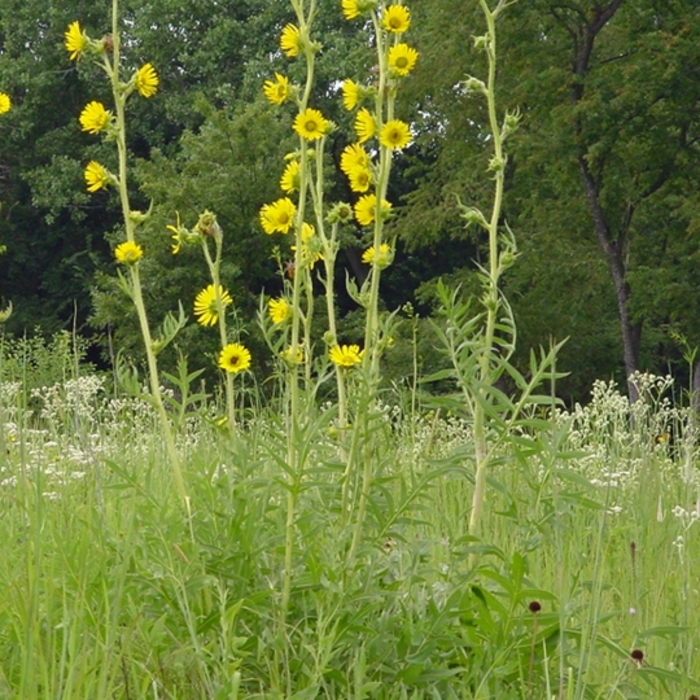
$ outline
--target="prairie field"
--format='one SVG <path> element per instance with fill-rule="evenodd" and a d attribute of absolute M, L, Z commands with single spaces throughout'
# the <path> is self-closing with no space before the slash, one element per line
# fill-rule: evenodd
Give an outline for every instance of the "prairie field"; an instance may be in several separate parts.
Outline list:
<path fill-rule="evenodd" d="M 491 464 L 480 537 L 469 535 L 467 524 L 473 487 L 472 430 L 468 420 L 414 390 L 386 392 L 371 406 L 368 454 L 374 473 L 358 546 L 353 547 L 356 525 L 341 513 L 343 471 L 332 403 L 310 407 L 295 439 L 304 458 L 299 478 L 287 474 L 285 421 L 272 400 L 242 411 L 233 435 L 216 422 L 216 398 L 185 400 L 166 389 L 188 498 L 184 503 L 175 487 L 156 414 L 147 401 L 116 391 L 109 376 L 64 368 L 64 380 L 37 386 L 30 372 L 41 374 L 40 361 L 6 363 L 2 391 L 1 554 L 0 697 L 26 700 L 52 698 L 227 698 L 686 698 L 698 692 L 699 662 L 698 468 L 695 424 L 671 378 L 640 376 L 641 399 L 632 406 L 612 383 L 597 382 L 586 407 L 541 409 L 540 428 L 511 435 Z M 280 611 L 286 552 L 292 552 L 288 610 Z M 296 497 L 291 528 L 288 521 L 290 489 Z"/>

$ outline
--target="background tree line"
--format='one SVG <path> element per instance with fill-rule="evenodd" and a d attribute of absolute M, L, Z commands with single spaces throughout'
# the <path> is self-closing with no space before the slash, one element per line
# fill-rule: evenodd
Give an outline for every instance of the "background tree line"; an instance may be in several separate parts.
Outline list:
<path fill-rule="evenodd" d="M 700 219 L 698 149 L 700 117 L 700 8 L 691 0 L 528 0 L 511 5 L 499 27 L 499 98 L 502 108 L 521 109 L 522 121 L 509 149 L 506 219 L 519 240 L 521 257 L 507 276 L 505 290 L 518 318 L 522 358 L 533 347 L 568 337 L 558 365 L 572 374 L 559 385 L 564 399 L 584 399 L 593 378 L 623 378 L 635 369 L 672 370 L 691 380 L 676 335 L 685 335 L 691 348 L 700 344 Z M 254 321 L 261 294 L 279 291 L 279 264 L 287 257 L 289 241 L 263 235 L 258 223 L 259 206 L 277 196 L 282 157 L 291 149 L 288 113 L 265 102 L 260 85 L 276 70 L 294 76 L 295 67 L 277 50 L 279 31 L 292 17 L 286 0 L 130 0 L 123 3 L 126 61 L 135 66 L 149 60 L 159 71 L 162 87 L 156 98 L 133 105 L 128 126 L 137 206 L 155 208 L 143 234 L 148 253 L 144 270 L 154 319 L 182 302 L 187 310 L 208 276 L 197 251 L 171 255 L 166 224 L 175 222 L 175 211 L 190 225 L 205 207 L 217 213 L 226 237 L 223 276 L 235 299 L 240 330 L 265 359 Z M 109 4 L 72 0 L 0 0 L 0 88 L 12 96 L 14 109 L 0 122 L 0 240 L 9 250 L 0 260 L 0 293 L 16 306 L 7 331 L 18 334 L 41 327 L 47 334 L 76 324 L 105 360 L 114 346 L 139 356 L 138 333 L 128 302 L 117 293 L 110 243 L 118 239 L 118 205 L 114 193 L 87 194 L 81 177 L 85 162 L 94 158 L 110 166 L 111 150 L 80 131 L 76 118 L 87 101 L 107 98 L 105 82 L 87 63 L 70 64 L 62 44 L 65 27 L 78 17 L 92 37 L 108 32 Z M 419 327 L 419 360 L 429 366 L 438 362 L 425 318 L 433 312 L 435 279 L 442 276 L 473 292 L 482 243 L 478 230 L 463 228 L 456 202 L 485 205 L 491 187 L 484 174 L 488 153 L 482 100 L 463 89 L 466 74 L 482 77 L 485 64 L 471 37 L 481 32 L 479 8 L 462 0 L 423 0 L 412 4 L 411 42 L 420 52 L 419 67 L 407 81 L 401 117 L 414 123 L 417 138 L 400 159 L 390 195 L 398 213 L 392 225 L 399 249 L 381 290 L 388 309 L 410 302 L 422 318 L 407 320 L 388 369 L 398 377 L 405 371 L 414 330 Z M 343 77 L 368 79 L 373 72 L 355 25 L 343 19 L 336 1 L 320 2 L 319 33 L 324 48 L 319 56 L 315 103 L 341 127 L 332 136 L 329 178 L 336 184 L 330 199 L 353 199 L 337 172 L 339 155 L 351 134 L 350 117 L 342 110 L 337 87 Z M 346 241 L 337 278 L 362 275 L 358 232 Z M 190 354 L 212 350 L 215 339 L 192 322 L 178 341 Z M 338 290 L 346 340 L 353 340 L 359 314 L 341 286 Z"/>

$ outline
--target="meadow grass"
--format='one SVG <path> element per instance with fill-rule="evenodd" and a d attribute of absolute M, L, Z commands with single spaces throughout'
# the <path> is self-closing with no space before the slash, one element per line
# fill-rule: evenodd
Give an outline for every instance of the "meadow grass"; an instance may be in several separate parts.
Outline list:
<path fill-rule="evenodd" d="M 468 533 L 473 484 L 472 431 L 465 419 L 389 393 L 373 412 L 367 455 L 376 471 L 359 546 L 351 558 L 355 530 L 341 513 L 343 473 L 331 405 L 317 407 L 298 445 L 307 465 L 300 480 L 290 481 L 285 471 L 286 424 L 271 405 L 244 416 L 232 437 L 201 411 L 186 411 L 175 436 L 192 508 L 189 517 L 174 485 L 156 411 L 141 399 L 111 396 L 104 379 L 90 373 L 31 390 L 7 379 L 3 384 L 2 431 L 5 457 L 0 477 L 2 582 L 0 609 L 0 697 L 28 699 L 61 698 L 633 698 L 686 697 L 698 692 L 698 654 L 697 473 L 693 417 L 663 399 L 670 382 L 647 377 L 643 400 L 631 407 L 612 385 L 598 383 L 589 406 L 548 416 L 547 429 L 516 435 L 501 448 L 490 470 L 481 539 Z M 297 489 L 290 601 L 281 630 L 279 606 L 285 574 L 286 498 L 289 488 Z"/>

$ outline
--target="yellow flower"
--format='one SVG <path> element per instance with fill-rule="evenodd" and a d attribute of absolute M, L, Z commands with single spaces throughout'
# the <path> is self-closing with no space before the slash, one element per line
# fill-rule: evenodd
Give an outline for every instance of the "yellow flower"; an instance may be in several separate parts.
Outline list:
<path fill-rule="evenodd" d="M 350 183 L 351 190 L 355 192 L 367 192 L 372 182 L 372 175 L 370 170 L 369 170 L 360 166 L 353 168 L 347 173 Z"/>
<path fill-rule="evenodd" d="M 289 318 L 291 314 L 291 309 L 284 296 L 277 299 L 270 299 L 268 303 L 268 312 L 271 319 L 274 324 L 281 324 Z"/>
<path fill-rule="evenodd" d="M 108 127 L 111 117 L 111 112 L 107 111 L 102 103 L 96 101 L 92 101 L 83 109 L 79 117 L 79 121 L 81 125 L 82 130 L 92 134 L 96 134 Z"/>
<path fill-rule="evenodd" d="M 265 233 L 270 234 L 277 232 L 286 234 L 293 225 L 296 212 L 296 208 L 294 204 L 290 199 L 285 197 L 277 200 L 271 204 L 264 204 L 260 211 L 260 220 Z"/>
<path fill-rule="evenodd" d="M 403 148 L 410 143 L 412 136 L 410 128 L 407 124 L 399 120 L 389 120 L 382 128 L 380 135 L 380 142 L 382 146 L 394 150 Z"/>
<path fill-rule="evenodd" d="M 102 165 L 95 161 L 90 161 L 87 165 L 84 172 L 84 178 L 86 182 L 88 192 L 96 192 L 102 188 L 106 188 L 110 181 L 109 173 Z"/>
<path fill-rule="evenodd" d="M 10 96 L 4 92 L 0 92 L 0 114 L 4 114 L 8 112 L 11 108 L 12 104 Z"/>
<path fill-rule="evenodd" d="M 217 323 L 219 316 L 219 311 L 217 305 L 215 285 L 211 284 L 197 294 L 194 304 L 194 313 L 197 318 L 197 322 L 204 326 L 212 326 Z M 232 298 L 228 292 L 219 284 L 218 291 L 221 302 L 223 308 L 232 303 Z"/>
<path fill-rule="evenodd" d="M 132 241 L 126 241 L 116 246 L 114 253 L 116 259 L 119 263 L 130 266 L 135 264 L 140 260 L 143 255 L 143 250 L 140 245 Z"/>
<path fill-rule="evenodd" d="M 342 367 L 349 368 L 361 363 L 364 351 L 360 349 L 356 343 L 349 345 L 337 345 L 331 348 L 329 352 L 329 357 L 332 362 L 338 366 Z"/>
<path fill-rule="evenodd" d="M 283 104 L 288 99 L 290 94 L 289 85 L 289 79 L 277 72 L 275 74 L 275 81 L 270 80 L 266 80 L 263 87 L 264 94 L 269 101 L 274 104 L 279 105 Z"/>
<path fill-rule="evenodd" d="M 159 79 L 156 71 L 151 63 L 145 63 L 137 72 L 135 78 L 135 84 L 138 91 L 144 98 L 149 98 L 156 94 L 159 83 Z"/>
<path fill-rule="evenodd" d="M 383 270 L 391 264 L 393 257 L 393 252 L 388 244 L 382 243 L 379 248 L 379 252 L 377 253 L 374 246 L 372 246 L 365 250 L 362 256 L 362 262 L 369 265 L 374 265 Z"/>
<path fill-rule="evenodd" d="M 344 17 L 348 20 L 354 19 L 360 15 L 360 11 L 358 7 L 358 0 L 342 0 L 342 10 Z"/>
<path fill-rule="evenodd" d="M 382 26 L 386 31 L 394 33 L 402 33 L 408 30 L 410 26 L 410 13 L 407 7 L 402 5 L 389 5 L 384 11 L 382 18 Z"/>
<path fill-rule="evenodd" d="M 375 135 L 376 131 L 376 122 L 374 117 L 368 109 L 362 108 L 357 114 L 354 125 L 358 138 L 359 143 L 364 143 Z"/>
<path fill-rule="evenodd" d="M 343 102 L 344 107 L 347 111 L 351 111 L 356 108 L 363 98 L 363 88 L 350 79 L 345 79 L 342 86 Z"/>
<path fill-rule="evenodd" d="M 377 199 L 375 194 L 363 195 L 356 203 L 354 208 L 356 219 L 361 226 L 369 226 L 375 221 L 376 215 Z M 383 200 L 380 212 L 380 218 L 385 218 L 390 212 L 392 205 L 388 201 Z"/>
<path fill-rule="evenodd" d="M 89 39 L 81 29 L 79 22 L 75 21 L 69 25 L 68 30 L 64 33 L 65 41 L 65 47 L 69 54 L 70 60 L 76 60 L 80 57 L 81 53 L 87 49 L 89 45 Z"/>
<path fill-rule="evenodd" d="M 230 343 L 223 348 L 219 356 L 218 365 L 221 369 L 233 374 L 243 371 L 249 368 L 251 364 L 251 355 L 248 349 L 239 343 Z"/>
<path fill-rule="evenodd" d="M 325 119 L 320 111 L 312 108 L 308 108 L 303 112 L 298 114 L 294 121 L 293 126 L 294 130 L 302 137 L 307 140 L 316 140 L 322 138 L 329 128 L 329 122 Z"/>
<path fill-rule="evenodd" d="M 412 71 L 416 64 L 418 57 L 418 53 L 416 50 L 404 43 L 399 43 L 389 49 L 388 59 L 388 63 L 391 70 L 396 74 L 400 76 L 406 76 Z"/>
<path fill-rule="evenodd" d="M 341 155 L 340 169 L 347 175 L 354 169 L 358 167 L 368 169 L 370 164 L 370 157 L 364 149 L 359 143 L 355 143 L 346 146 Z"/>
<path fill-rule="evenodd" d="M 293 193 L 298 189 L 299 183 L 299 174 L 300 166 L 298 160 L 291 160 L 286 166 L 280 180 L 280 186 L 283 191 L 287 193 Z"/>
<path fill-rule="evenodd" d="M 302 48 L 300 30 L 294 24 L 288 23 L 282 31 L 280 39 L 280 47 L 287 57 L 296 57 L 300 52 Z"/>

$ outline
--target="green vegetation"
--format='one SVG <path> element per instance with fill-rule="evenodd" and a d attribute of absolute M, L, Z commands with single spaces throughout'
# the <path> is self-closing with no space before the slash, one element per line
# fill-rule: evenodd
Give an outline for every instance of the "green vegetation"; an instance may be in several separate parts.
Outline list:
<path fill-rule="evenodd" d="M 700 686 L 697 549 L 700 376 L 693 298 L 696 84 L 683 73 L 697 53 L 696 20 L 684 2 L 652 3 L 477 0 L 465 9 L 450 0 L 426 0 L 418 9 L 390 0 L 221 1 L 112 0 L 109 18 L 76 2 L 69 16 L 33 1 L 0 8 L 0 135 L 8 176 L 2 182 L 7 297 L 0 313 L 0 557 L 0 696 L 19 699 L 373 699 L 566 700 L 677 697 L 697 700 Z M 24 284 L 53 259 L 54 266 L 32 295 Z M 638 371 L 666 362 L 679 377 Z"/>

